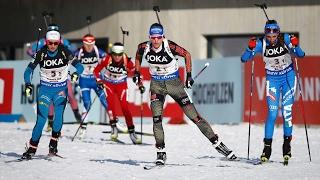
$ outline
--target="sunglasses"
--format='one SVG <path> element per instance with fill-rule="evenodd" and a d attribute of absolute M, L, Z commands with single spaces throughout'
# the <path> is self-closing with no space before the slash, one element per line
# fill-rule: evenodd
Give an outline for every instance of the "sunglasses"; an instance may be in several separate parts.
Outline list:
<path fill-rule="evenodd" d="M 55 46 L 59 45 L 59 42 L 52 42 L 48 41 L 47 44 L 50 45 L 55 45 Z"/>
<path fill-rule="evenodd" d="M 150 39 L 162 39 L 164 37 L 162 36 L 150 36 Z"/>
<path fill-rule="evenodd" d="M 278 33 L 281 31 L 278 29 L 266 28 L 265 30 L 265 34 L 269 34 Z"/>
<path fill-rule="evenodd" d="M 122 56 L 124 54 L 122 53 L 112 53 L 112 55 L 117 56 Z"/>

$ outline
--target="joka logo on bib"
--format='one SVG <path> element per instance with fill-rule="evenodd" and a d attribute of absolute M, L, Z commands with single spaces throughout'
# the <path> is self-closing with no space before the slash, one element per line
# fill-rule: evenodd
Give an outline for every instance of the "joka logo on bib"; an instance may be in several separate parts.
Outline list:
<path fill-rule="evenodd" d="M 284 48 L 282 47 L 275 47 L 277 48 L 267 49 L 266 50 L 266 56 L 270 56 L 283 54 L 281 53 L 284 52 Z"/>
<path fill-rule="evenodd" d="M 147 55 L 146 57 L 148 62 L 155 62 L 164 63 L 169 62 L 168 59 L 164 56 L 151 55 Z"/>
<path fill-rule="evenodd" d="M 44 60 L 43 63 L 43 67 L 48 67 L 61 66 L 59 65 L 63 64 L 63 60 L 61 59 L 51 59 L 47 60 Z"/>

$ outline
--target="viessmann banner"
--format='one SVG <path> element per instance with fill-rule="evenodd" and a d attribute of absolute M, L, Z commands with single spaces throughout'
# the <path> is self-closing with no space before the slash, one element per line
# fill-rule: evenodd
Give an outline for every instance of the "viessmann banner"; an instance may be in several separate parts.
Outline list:
<path fill-rule="evenodd" d="M 299 67 L 302 90 L 303 103 L 304 107 L 306 120 L 307 124 L 320 124 L 320 56 L 309 56 L 304 58 L 298 59 L 298 67 Z M 258 57 L 253 60 L 255 61 L 253 94 L 252 105 L 252 122 L 264 123 L 267 116 L 266 93 L 265 95 L 266 87 L 265 88 L 266 81 L 265 74 L 264 65 L 263 61 L 261 57 Z M 245 64 L 245 79 L 244 94 L 245 98 L 244 115 L 244 121 L 248 121 L 249 117 L 250 84 L 251 72 L 251 62 Z M 302 112 L 301 102 L 299 102 L 299 98 L 300 98 L 298 86 L 297 85 L 295 100 L 293 107 L 293 124 L 303 124 L 304 122 Z M 281 110 L 279 107 L 277 123 L 282 123 L 283 119 L 282 118 Z"/>

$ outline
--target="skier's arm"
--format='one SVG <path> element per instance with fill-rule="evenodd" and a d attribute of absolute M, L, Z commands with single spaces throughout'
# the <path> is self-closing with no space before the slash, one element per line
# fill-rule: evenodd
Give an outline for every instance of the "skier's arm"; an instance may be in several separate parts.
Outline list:
<path fill-rule="evenodd" d="M 104 59 L 99 63 L 98 64 L 94 69 L 93 73 L 95 77 L 97 82 L 101 81 L 100 77 L 100 73 L 102 69 L 106 66 L 107 66 L 108 58 L 110 58 L 110 57 L 108 54 L 105 58 L 104 56 Z"/>
<path fill-rule="evenodd" d="M 128 58 L 127 55 L 125 55 L 127 59 L 127 66 L 128 76 L 133 76 L 135 68 L 135 67 L 132 61 L 131 62 L 131 58 Z"/>
<path fill-rule="evenodd" d="M 244 53 L 242 54 L 241 59 L 242 62 L 245 62 L 252 59 L 257 53 L 262 53 L 262 41 L 258 39 L 254 45 L 254 43 L 253 39 L 250 39 L 249 44 Z"/>
<path fill-rule="evenodd" d="M 191 55 L 187 50 L 182 47 L 171 41 L 169 41 L 169 45 L 170 49 L 174 55 L 178 55 L 179 56 L 184 57 L 185 61 L 186 71 L 187 73 L 191 73 L 192 69 Z"/>
<path fill-rule="evenodd" d="M 42 54 L 41 51 L 38 51 L 38 53 L 36 53 L 36 56 L 33 62 L 30 62 L 25 70 L 24 75 L 24 80 L 26 84 L 31 84 L 31 83 L 33 72 L 36 67 L 39 63 L 40 62 L 41 54 Z"/>
<path fill-rule="evenodd" d="M 288 47 L 289 47 L 292 52 L 298 57 L 303 57 L 305 56 L 305 52 L 303 51 L 299 45 L 299 41 L 298 38 L 292 35 L 291 36 L 288 34 L 284 34 L 284 41 L 287 46 Z"/>
<path fill-rule="evenodd" d="M 141 64 L 142 62 L 142 57 L 144 52 L 145 46 L 146 48 L 146 43 L 142 43 L 138 45 L 138 48 L 136 53 L 135 62 L 135 72 L 139 72 L 140 73 Z"/>

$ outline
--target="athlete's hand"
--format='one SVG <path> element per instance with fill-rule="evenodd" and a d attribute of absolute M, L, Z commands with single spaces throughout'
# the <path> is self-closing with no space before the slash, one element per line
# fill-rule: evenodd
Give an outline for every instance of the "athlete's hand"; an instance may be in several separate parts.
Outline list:
<path fill-rule="evenodd" d="M 32 92 L 33 92 L 33 88 L 31 84 L 30 83 L 26 83 L 25 86 L 25 93 L 27 97 L 31 96 Z"/>
<path fill-rule="evenodd" d="M 187 75 L 185 85 L 186 88 L 191 88 L 194 82 L 194 81 L 191 75 L 191 72 L 188 72 Z"/>
<path fill-rule="evenodd" d="M 135 72 L 133 78 L 133 82 L 137 85 L 141 83 L 141 79 L 140 72 L 136 71 Z"/>
<path fill-rule="evenodd" d="M 79 77 L 78 73 L 75 72 L 71 74 L 71 82 L 73 82 L 73 83 L 78 81 Z"/>
<path fill-rule="evenodd" d="M 291 35 L 290 40 L 293 47 L 295 47 L 299 45 L 299 41 L 297 37 L 293 35 Z"/>
<path fill-rule="evenodd" d="M 139 88 L 141 94 L 143 94 L 145 91 L 145 87 L 142 85 L 140 85 Z"/>
<path fill-rule="evenodd" d="M 250 38 L 250 39 L 248 43 L 248 48 L 251 50 L 253 50 L 256 46 L 257 41 L 255 37 L 254 37 Z"/>
<path fill-rule="evenodd" d="M 99 89 L 104 89 L 104 84 L 102 80 L 97 80 L 97 85 Z"/>

